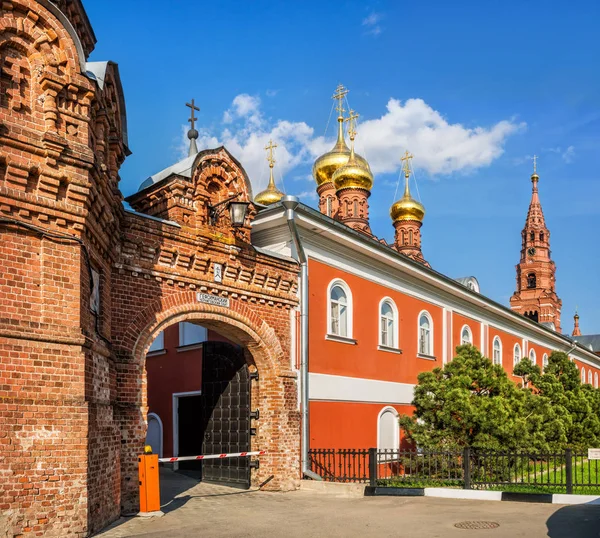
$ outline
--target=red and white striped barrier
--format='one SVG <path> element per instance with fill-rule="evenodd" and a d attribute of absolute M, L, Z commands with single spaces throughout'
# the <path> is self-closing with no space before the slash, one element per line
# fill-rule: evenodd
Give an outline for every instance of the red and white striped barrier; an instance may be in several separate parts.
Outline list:
<path fill-rule="evenodd" d="M 255 451 L 251 452 L 229 453 L 208 455 L 188 456 L 179 457 L 163 458 L 159 458 L 158 461 L 165 463 L 180 461 L 190 461 L 212 459 L 220 459 L 234 457 L 242 457 L 260 455 L 264 455 L 268 451 Z"/>

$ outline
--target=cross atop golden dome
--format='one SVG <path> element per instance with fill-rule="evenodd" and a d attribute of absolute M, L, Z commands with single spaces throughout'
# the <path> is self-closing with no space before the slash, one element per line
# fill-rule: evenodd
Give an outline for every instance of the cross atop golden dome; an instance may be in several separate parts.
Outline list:
<path fill-rule="evenodd" d="M 345 110 L 343 104 L 345 97 L 349 92 L 341 83 L 336 89 L 332 97 L 336 101 L 335 108 L 338 113 L 338 130 L 336 143 L 330 151 L 317 158 L 313 166 L 313 175 L 318 187 L 332 182 L 333 175 L 338 168 L 347 163 L 350 156 L 350 150 L 345 141 L 343 125 L 345 120 L 344 115 Z M 364 158 L 356 154 L 355 159 L 364 166 L 368 168 L 368 164 Z"/>
<path fill-rule="evenodd" d="M 255 203 L 263 205 L 269 205 L 280 201 L 283 196 L 282 192 L 278 190 L 275 184 L 273 171 L 274 165 L 276 161 L 273 154 L 273 150 L 278 147 L 271 139 L 268 144 L 264 149 L 269 152 L 267 156 L 267 159 L 269 163 L 270 173 L 269 182 L 267 188 L 256 195 L 254 199 Z"/>
<path fill-rule="evenodd" d="M 356 135 L 356 119 L 360 116 L 350 109 L 349 116 L 346 120 L 349 124 L 348 130 L 351 142 L 350 156 L 345 164 L 337 169 L 332 176 L 332 180 L 337 191 L 344 189 L 361 189 L 370 191 L 373 185 L 373 176 L 367 162 L 363 159 L 358 159 L 354 149 L 354 142 Z"/>
<path fill-rule="evenodd" d="M 405 220 L 410 220 L 422 222 L 425 214 L 424 206 L 419 202 L 413 199 L 410 193 L 409 182 L 411 171 L 410 165 L 413 155 L 406 151 L 404 155 L 401 159 L 403 163 L 403 169 L 405 177 L 405 188 L 403 197 L 398 201 L 393 204 L 390 210 L 390 215 L 394 223 Z"/>

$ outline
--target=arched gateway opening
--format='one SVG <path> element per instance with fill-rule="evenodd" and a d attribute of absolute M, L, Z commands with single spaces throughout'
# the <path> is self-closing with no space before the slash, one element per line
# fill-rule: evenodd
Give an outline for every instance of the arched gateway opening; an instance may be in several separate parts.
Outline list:
<path fill-rule="evenodd" d="M 172 324 L 165 328 L 154 341 L 146 355 L 148 426 L 145 443 L 164 458 L 246 452 L 251 452 L 251 435 L 257 431 L 253 426 L 261 415 L 252 409 L 251 387 L 258 382 L 258 371 L 250 354 L 246 354 L 244 347 L 233 342 L 212 328 L 187 321 Z M 260 463 L 247 457 L 174 462 L 172 468 L 204 481 L 245 488 L 250 487 L 251 468 Z M 155 427 L 159 418 L 163 431 Z"/>
<path fill-rule="evenodd" d="M 214 453 L 225 451 L 266 450 L 257 467 L 248 458 L 191 466 L 191 471 L 204 480 L 242 487 L 247 487 L 273 477 L 269 484 L 278 489 L 291 489 L 297 476 L 299 418 L 294 398 L 295 375 L 287 370 L 288 365 L 276 331 L 239 300 L 231 299 L 222 306 L 198 302 L 198 294 L 194 292 L 180 292 L 166 300 L 158 299 L 140 313 L 125 333 L 124 345 L 130 345 L 131 362 L 123 366 L 119 377 L 118 390 L 122 401 L 129 400 L 130 404 L 122 407 L 122 510 L 135 509 L 137 501 L 137 482 L 130 479 L 137 470 L 137 457 L 142 451 L 146 438 L 148 413 L 157 411 L 149 408 L 149 386 L 154 389 L 175 372 L 171 371 L 159 376 L 147 364 L 161 356 L 159 350 L 149 351 L 157 336 L 166 349 L 179 324 L 194 324 L 205 328 L 210 338 L 205 342 L 177 347 L 196 351 L 201 367 L 199 380 L 194 380 L 196 389 L 180 391 L 172 399 L 180 408 L 171 407 L 172 419 L 167 421 L 163 409 L 161 419 L 163 423 L 171 422 L 173 434 L 169 436 L 164 427 L 163 453 L 168 456 L 168 448 L 176 455 L 190 455 Z M 161 364 L 168 369 L 172 367 L 164 359 Z M 194 373 L 193 367 L 182 374 Z M 289 317 L 289 310 L 281 313 Z"/>

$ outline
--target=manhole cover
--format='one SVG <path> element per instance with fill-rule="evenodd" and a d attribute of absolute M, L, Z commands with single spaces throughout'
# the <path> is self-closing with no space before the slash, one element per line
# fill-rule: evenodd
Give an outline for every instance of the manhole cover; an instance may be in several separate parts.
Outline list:
<path fill-rule="evenodd" d="M 499 527 L 499 523 L 490 521 L 463 521 L 454 524 L 455 528 L 472 530 L 492 529 Z"/>

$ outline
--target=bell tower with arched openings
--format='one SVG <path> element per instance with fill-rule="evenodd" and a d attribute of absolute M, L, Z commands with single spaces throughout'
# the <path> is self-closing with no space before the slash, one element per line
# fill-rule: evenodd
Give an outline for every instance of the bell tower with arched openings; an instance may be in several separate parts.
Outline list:
<path fill-rule="evenodd" d="M 551 258 L 550 241 L 550 233 L 546 225 L 539 197 L 538 188 L 539 177 L 536 170 L 537 157 L 534 156 L 534 170 L 531 177 L 532 185 L 532 196 L 525 225 L 522 234 L 522 244 L 520 261 L 516 268 L 517 288 L 510 300 L 511 308 L 536 322 L 553 324 L 556 331 L 561 333 L 560 314 L 562 302 L 555 292 L 556 277 L 555 279 L 556 267 L 554 262 Z"/>

